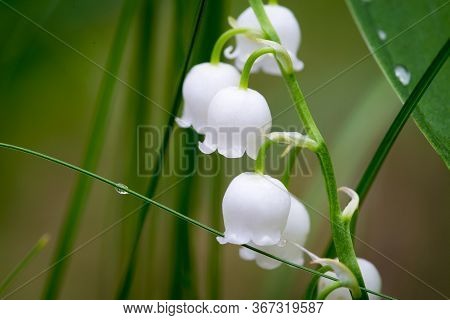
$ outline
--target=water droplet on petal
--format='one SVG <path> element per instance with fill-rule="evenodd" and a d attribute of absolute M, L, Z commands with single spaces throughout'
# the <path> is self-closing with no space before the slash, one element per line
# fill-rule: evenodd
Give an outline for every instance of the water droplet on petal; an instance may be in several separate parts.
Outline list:
<path fill-rule="evenodd" d="M 405 86 L 409 84 L 411 80 L 411 74 L 404 66 L 400 65 L 396 66 L 394 71 L 396 76 L 400 82 L 402 84 Z"/>
<path fill-rule="evenodd" d="M 387 38 L 386 32 L 382 30 L 378 30 L 377 33 L 378 36 L 381 41 L 385 41 Z"/>
<path fill-rule="evenodd" d="M 117 184 L 116 185 L 116 191 L 120 194 L 125 195 L 123 194 L 127 194 L 129 193 L 125 190 L 129 188 L 126 185 L 119 183 Z"/>

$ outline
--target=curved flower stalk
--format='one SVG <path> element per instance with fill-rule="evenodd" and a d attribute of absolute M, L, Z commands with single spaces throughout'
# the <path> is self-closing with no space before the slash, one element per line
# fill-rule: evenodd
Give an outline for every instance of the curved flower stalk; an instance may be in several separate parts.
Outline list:
<path fill-rule="evenodd" d="M 208 108 L 212 99 L 221 89 L 238 85 L 240 77 L 240 73 L 233 66 L 223 63 L 202 63 L 191 68 L 184 81 L 182 90 L 184 101 L 184 107 L 182 117 L 175 120 L 179 126 L 185 128 L 191 126 L 199 133 L 202 133 L 207 123 Z"/>
<path fill-rule="evenodd" d="M 350 201 L 347 205 L 342 211 L 342 215 L 343 219 L 350 221 L 354 213 L 355 213 L 359 206 L 359 196 L 353 189 L 346 187 L 341 187 L 337 190 L 343 192 L 350 197 Z"/>
<path fill-rule="evenodd" d="M 361 258 L 357 258 L 357 261 L 360 268 L 367 288 L 373 291 L 377 292 L 381 292 L 382 281 L 379 273 L 375 266 L 370 262 L 366 260 Z M 336 289 L 329 293 L 326 299 L 331 300 L 351 300 L 352 298 L 348 289 L 340 287 Z M 319 279 L 318 288 L 318 295 L 320 296 L 323 291 L 329 286 L 333 285 L 333 281 L 323 277 Z M 369 294 L 369 299 L 381 299 L 377 295 Z M 333 272 L 327 272 L 326 274 L 335 277 L 337 275 Z"/>
<path fill-rule="evenodd" d="M 216 239 L 222 244 L 230 243 L 239 245 L 248 244 L 251 242 L 259 246 L 271 246 L 280 243 L 282 233 L 286 226 L 291 206 L 291 201 L 289 193 L 286 188 L 280 181 L 269 176 L 256 173 L 247 172 L 239 175 L 232 180 L 225 193 L 223 200 L 222 206 L 225 229 L 224 236 Z"/>
<path fill-rule="evenodd" d="M 230 87 L 220 90 L 214 97 L 209 106 L 207 120 L 208 126 L 202 131 L 205 135 L 204 141 L 199 143 L 200 150 L 205 154 L 209 154 L 217 150 L 219 153 L 228 158 L 241 158 L 246 151 L 250 158 L 256 159 L 260 147 L 263 142 L 265 134 L 271 129 L 272 121 L 270 110 L 266 100 L 262 95 L 255 90 L 237 87 Z"/>
<path fill-rule="evenodd" d="M 280 38 L 281 45 L 286 48 L 292 60 L 295 71 L 301 71 L 304 66 L 303 62 L 298 59 L 296 55 L 300 47 L 301 39 L 301 32 L 299 24 L 296 18 L 290 9 L 276 4 L 271 4 L 263 6 L 269 18 Z M 236 35 L 236 47 L 233 53 L 229 49 L 225 51 L 225 56 L 229 59 L 235 59 L 235 64 L 238 69 L 242 70 L 246 61 L 252 52 L 264 46 L 264 45 L 253 38 L 242 35 Z M 253 67 L 252 72 L 262 71 L 262 72 L 273 75 L 282 75 L 275 59 L 269 56 L 264 56 L 259 59 Z M 249 7 L 239 16 L 236 22 L 238 27 L 245 27 L 260 30 L 261 28 L 257 18 L 251 7 Z"/>
<path fill-rule="evenodd" d="M 298 249 L 293 243 L 303 246 L 305 243 L 310 230 L 310 219 L 307 211 L 303 204 L 291 194 L 291 205 L 286 226 L 281 236 L 281 240 L 280 244 L 264 247 L 255 245 L 255 247 L 276 256 L 296 264 L 301 265 L 304 263 L 303 252 Z M 263 269 L 271 270 L 280 266 L 281 262 L 268 257 L 246 248 L 242 247 L 239 252 L 241 258 L 250 261 L 255 260 L 256 264 Z"/>

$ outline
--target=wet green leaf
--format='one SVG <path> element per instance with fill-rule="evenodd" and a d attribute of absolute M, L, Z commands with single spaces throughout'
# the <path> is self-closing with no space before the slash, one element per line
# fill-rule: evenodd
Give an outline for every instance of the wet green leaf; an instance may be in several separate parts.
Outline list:
<path fill-rule="evenodd" d="M 386 0 L 347 0 L 353 15 L 371 51 L 391 84 L 404 103 L 436 54 L 450 36 L 450 0 L 400 0 L 396 1 Z M 448 115 L 450 111 L 450 92 L 449 88 L 450 78 L 450 64 L 446 62 L 413 114 L 414 120 L 427 139 L 449 168 L 450 166 L 450 131 L 448 127 Z"/>

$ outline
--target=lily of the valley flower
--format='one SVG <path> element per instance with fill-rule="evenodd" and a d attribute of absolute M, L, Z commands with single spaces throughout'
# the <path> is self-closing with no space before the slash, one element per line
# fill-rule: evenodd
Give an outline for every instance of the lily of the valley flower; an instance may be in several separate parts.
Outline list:
<path fill-rule="evenodd" d="M 377 292 L 381 292 L 381 287 L 382 283 L 380 274 L 374 265 L 370 262 L 366 260 L 361 258 L 356 258 L 361 271 L 366 287 L 371 290 Z M 328 295 L 327 298 L 329 300 L 351 300 L 352 298 L 347 288 L 337 288 Z M 319 293 L 335 281 L 322 277 L 319 281 L 318 286 L 318 291 Z M 373 294 L 369 294 L 369 299 L 379 299 L 379 297 Z M 336 273 L 332 272 L 325 273 L 331 276 L 336 277 Z"/>
<path fill-rule="evenodd" d="M 280 181 L 269 176 L 255 173 L 246 172 L 239 175 L 232 180 L 225 193 L 223 200 L 222 206 L 225 229 L 224 237 L 218 237 L 217 239 L 221 244 L 230 243 L 239 245 L 248 244 L 251 242 L 259 246 L 268 246 L 275 245 L 280 242 L 282 233 L 286 226 L 291 205 L 291 199 L 288 191 Z"/>
<path fill-rule="evenodd" d="M 203 63 L 193 67 L 186 76 L 183 85 L 184 110 L 181 118 L 176 119 L 177 124 L 183 128 L 191 126 L 198 132 L 201 133 L 203 128 L 207 125 L 207 116 L 209 104 L 218 91 L 224 88 L 238 85 L 240 77 L 240 73 L 233 66 L 223 63 L 214 64 L 210 63 Z"/>
<path fill-rule="evenodd" d="M 281 236 L 282 242 L 285 242 L 285 245 L 278 244 L 276 245 L 263 247 L 254 245 L 251 243 L 249 244 L 253 246 L 275 256 L 296 264 L 301 265 L 304 263 L 303 252 L 298 249 L 293 243 L 303 246 L 305 244 L 310 228 L 310 219 L 307 211 L 303 204 L 293 196 L 291 194 L 291 205 L 289 215 L 286 226 Z M 271 270 L 280 266 L 281 262 L 268 257 L 243 247 L 239 251 L 241 259 L 248 260 L 255 260 L 257 265 L 261 268 Z"/>
<path fill-rule="evenodd" d="M 270 4 L 264 6 L 266 12 L 268 17 L 279 36 L 281 44 L 288 52 L 291 57 L 293 64 L 294 71 L 299 71 L 303 69 L 304 65 L 296 56 L 300 46 L 301 38 L 301 33 L 299 23 L 290 9 L 279 5 Z M 264 45 L 254 39 L 239 34 L 236 38 L 236 47 L 234 52 L 225 51 L 225 56 L 230 59 L 235 59 L 235 64 L 237 68 L 242 69 L 249 55 L 255 50 Z M 275 59 L 269 55 L 259 58 L 253 67 L 252 72 L 256 72 L 261 70 L 266 73 L 274 75 L 280 75 L 281 73 Z M 238 18 L 236 24 L 240 27 L 246 27 L 259 30 L 261 29 L 260 25 L 252 9 L 248 7 Z"/>
<path fill-rule="evenodd" d="M 264 140 L 264 137 L 270 129 L 272 120 L 270 110 L 264 97 L 256 91 L 237 87 L 229 87 L 219 91 L 212 100 L 209 106 L 207 120 L 207 127 L 202 131 L 205 135 L 204 141 L 199 143 L 199 147 L 202 152 L 206 154 L 210 154 L 216 150 L 221 154 L 229 158 L 240 158 L 246 151 L 250 158 L 256 159 L 260 147 Z"/>

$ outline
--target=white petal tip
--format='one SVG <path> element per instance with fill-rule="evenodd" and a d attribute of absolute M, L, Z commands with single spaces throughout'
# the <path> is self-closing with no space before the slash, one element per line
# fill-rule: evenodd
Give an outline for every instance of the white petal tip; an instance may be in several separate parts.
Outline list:
<path fill-rule="evenodd" d="M 261 237 L 256 239 L 252 239 L 252 242 L 259 246 L 268 246 L 277 245 L 280 241 L 280 236 L 276 237 L 265 235 Z"/>
<path fill-rule="evenodd" d="M 175 120 L 178 126 L 182 128 L 187 128 L 191 126 L 191 122 L 181 118 L 177 117 L 176 119 L 175 117 Z"/>
<path fill-rule="evenodd" d="M 216 237 L 217 242 L 222 245 L 226 244 L 229 242 L 223 237 L 217 236 L 219 237 Z"/>
<path fill-rule="evenodd" d="M 295 58 L 293 61 L 293 67 L 296 72 L 301 71 L 304 69 L 304 63 L 302 61 Z"/>
<path fill-rule="evenodd" d="M 239 49 L 232 46 L 228 46 L 228 47 L 224 49 L 223 53 L 226 58 L 230 60 L 236 59 L 239 55 Z"/>
<path fill-rule="evenodd" d="M 208 144 L 209 143 L 203 142 L 199 142 L 198 145 L 200 151 L 205 154 L 209 154 L 213 153 L 216 149 L 216 147 Z"/>
<path fill-rule="evenodd" d="M 241 247 L 239 251 L 240 258 L 246 261 L 251 261 L 256 259 L 256 253 L 253 251 L 247 248 L 243 247 Z"/>
<path fill-rule="evenodd" d="M 221 150 L 219 148 L 219 153 L 225 157 L 228 158 L 240 158 L 244 155 L 245 151 L 240 149 L 232 148 L 233 149 Z"/>

